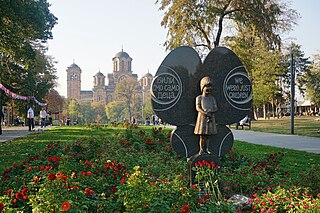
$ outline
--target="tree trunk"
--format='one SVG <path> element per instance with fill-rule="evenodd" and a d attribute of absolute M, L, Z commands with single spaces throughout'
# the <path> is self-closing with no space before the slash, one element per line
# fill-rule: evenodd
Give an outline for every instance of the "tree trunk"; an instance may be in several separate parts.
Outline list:
<path fill-rule="evenodd" d="M 253 109 L 253 115 L 255 120 L 259 120 L 258 119 L 257 107 L 254 106 Z"/>
<path fill-rule="evenodd" d="M 267 113 L 266 110 L 267 112 L 266 107 L 266 103 L 263 103 L 263 115 L 264 119 L 267 119 Z"/>
<path fill-rule="evenodd" d="M 276 108 L 275 107 L 274 98 L 271 103 L 272 105 L 272 113 L 273 113 L 272 117 L 275 118 L 276 116 L 275 117 L 276 113 Z"/>

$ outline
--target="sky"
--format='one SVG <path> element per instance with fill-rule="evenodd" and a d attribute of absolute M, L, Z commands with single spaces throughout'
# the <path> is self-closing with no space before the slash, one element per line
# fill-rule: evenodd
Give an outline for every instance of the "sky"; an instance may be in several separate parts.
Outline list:
<path fill-rule="evenodd" d="M 94 0 L 90 1 L 84 0 L 47 0 L 51 5 L 50 10 L 58 19 L 58 23 L 53 29 L 53 39 L 48 42 L 48 54 L 54 57 L 57 62 L 55 66 L 57 70 L 58 82 L 57 91 L 63 96 L 67 97 L 67 76 L 66 69 L 74 62 L 82 69 L 82 75 L 81 90 L 92 90 L 93 84 L 93 77 L 97 72 L 101 71 L 105 76 L 113 71 L 112 63 L 112 59 L 118 52 L 122 51 L 127 52 L 132 59 L 132 70 L 140 78 L 148 72 L 154 75 L 161 63 L 168 53 L 163 46 L 168 31 L 160 25 L 163 16 L 163 12 L 158 10 L 159 6 L 155 4 L 155 0 Z M 320 52 L 320 43 L 318 38 L 320 33 L 320 28 L 316 26 L 320 20 L 320 0 L 291 0 L 291 7 L 299 12 L 301 17 L 298 21 L 298 24 L 293 31 L 288 34 L 284 35 L 283 39 L 288 42 L 292 41 L 302 46 L 301 48 L 308 57 Z"/>

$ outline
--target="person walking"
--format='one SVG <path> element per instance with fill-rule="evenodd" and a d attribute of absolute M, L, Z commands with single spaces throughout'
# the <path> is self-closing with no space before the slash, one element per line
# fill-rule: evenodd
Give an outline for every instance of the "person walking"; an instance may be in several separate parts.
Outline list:
<path fill-rule="evenodd" d="M 29 127 L 29 131 L 32 131 L 34 128 L 34 109 L 33 111 L 34 106 L 30 106 L 30 107 L 27 112 L 28 123 Z"/>
<path fill-rule="evenodd" d="M 41 126 L 41 128 L 46 127 L 45 118 L 46 120 L 47 114 L 44 108 L 42 108 L 42 110 L 40 112 Z"/>
<path fill-rule="evenodd" d="M 2 121 L 4 118 L 4 112 L 3 114 L 1 107 L 0 109 L 0 135 L 2 135 Z"/>

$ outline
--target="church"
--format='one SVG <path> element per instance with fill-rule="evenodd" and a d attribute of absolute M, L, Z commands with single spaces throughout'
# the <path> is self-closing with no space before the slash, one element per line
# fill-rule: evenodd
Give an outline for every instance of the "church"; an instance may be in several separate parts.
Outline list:
<path fill-rule="evenodd" d="M 141 100 L 144 105 L 150 92 L 150 87 L 153 77 L 149 72 L 140 79 L 138 79 L 138 75 L 133 73 L 131 69 L 132 65 L 132 59 L 127 52 L 122 51 L 117 53 L 113 59 L 112 57 L 113 65 L 113 72 L 107 74 L 107 76 L 100 72 L 100 71 L 93 76 L 93 90 L 81 90 L 81 76 L 82 70 L 78 65 L 74 63 L 70 65 L 67 69 L 67 99 L 73 99 L 91 102 L 97 102 L 102 101 L 106 104 L 113 101 L 117 99 L 115 92 L 116 85 L 124 78 L 128 76 L 132 77 L 138 81 L 136 99 Z M 107 85 L 106 82 L 106 76 L 107 78 Z"/>

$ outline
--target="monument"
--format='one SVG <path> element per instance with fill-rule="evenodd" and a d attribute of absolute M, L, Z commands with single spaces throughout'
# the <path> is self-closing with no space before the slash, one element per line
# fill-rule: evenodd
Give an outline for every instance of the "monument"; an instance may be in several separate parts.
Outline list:
<path fill-rule="evenodd" d="M 169 53 L 163 61 L 158 69 L 151 85 L 152 106 L 156 114 L 163 122 L 177 126 L 171 136 L 171 141 L 173 148 L 179 155 L 187 158 L 192 182 L 194 178 L 191 169 L 196 162 L 204 160 L 220 165 L 219 158 L 227 153 L 232 148 L 234 139 L 231 131 L 226 125 L 232 124 L 237 122 L 247 115 L 251 109 L 252 101 L 252 91 L 251 82 L 243 65 L 237 56 L 230 49 L 223 47 L 216 47 L 208 54 L 203 63 L 198 54 L 192 47 L 183 46 L 175 49 Z"/>

